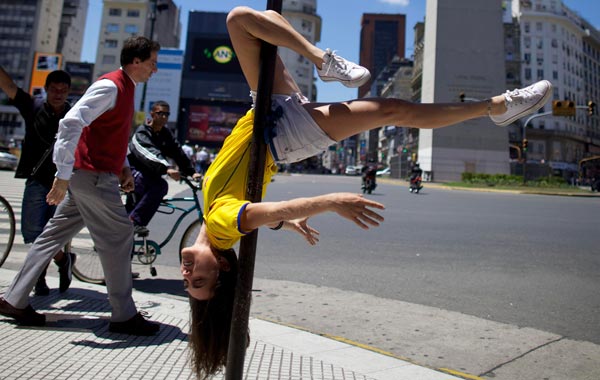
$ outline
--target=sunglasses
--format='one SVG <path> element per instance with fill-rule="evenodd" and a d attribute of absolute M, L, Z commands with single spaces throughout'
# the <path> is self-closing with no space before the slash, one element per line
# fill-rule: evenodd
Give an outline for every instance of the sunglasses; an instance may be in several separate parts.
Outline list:
<path fill-rule="evenodd" d="M 167 112 L 159 111 L 157 112 L 153 112 L 156 114 L 163 117 L 168 117 L 170 116 L 170 112 Z"/>

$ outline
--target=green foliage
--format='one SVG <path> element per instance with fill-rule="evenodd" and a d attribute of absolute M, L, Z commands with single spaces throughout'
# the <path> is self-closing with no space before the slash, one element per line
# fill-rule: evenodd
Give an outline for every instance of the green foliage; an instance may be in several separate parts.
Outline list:
<path fill-rule="evenodd" d="M 462 173 L 462 182 L 471 185 L 494 187 L 508 187 L 523 186 L 523 177 L 514 175 L 498 174 L 468 173 Z M 526 186 L 531 187 L 554 187 L 552 188 L 561 187 L 569 187 L 565 180 L 560 177 L 545 177 L 534 180 L 528 180 Z"/>

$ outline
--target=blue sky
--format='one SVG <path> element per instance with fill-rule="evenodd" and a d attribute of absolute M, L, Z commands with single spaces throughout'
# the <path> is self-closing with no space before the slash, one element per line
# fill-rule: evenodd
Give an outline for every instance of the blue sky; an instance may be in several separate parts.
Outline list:
<path fill-rule="evenodd" d="M 331 48 L 338 51 L 341 56 L 358 62 L 360 27 L 360 20 L 363 13 L 400 13 L 405 14 L 407 19 L 406 34 L 406 56 L 411 57 L 413 45 L 413 26 L 424 19 L 426 0 L 317 0 L 317 13 L 322 17 L 322 27 L 321 40 L 317 45 L 322 48 Z M 265 9 L 268 0 L 174 0 L 177 5 L 181 7 L 182 35 L 187 29 L 187 19 L 189 10 L 221 12 L 227 12 L 237 5 L 246 5 L 256 9 Z M 102 11 L 102 0 L 89 0 L 89 8 L 84 37 L 84 47 L 82 53 L 82 61 L 94 62 L 95 58 Z M 357 94 L 356 89 L 348 89 L 337 83 L 324 84 L 317 80 L 318 101 L 337 101 L 355 98 Z M 600 0 L 562 0 L 567 6 L 583 15 L 587 20 L 600 29 Z M 181 44 L 180 48 L 185 49 L 185 38 Z"/>

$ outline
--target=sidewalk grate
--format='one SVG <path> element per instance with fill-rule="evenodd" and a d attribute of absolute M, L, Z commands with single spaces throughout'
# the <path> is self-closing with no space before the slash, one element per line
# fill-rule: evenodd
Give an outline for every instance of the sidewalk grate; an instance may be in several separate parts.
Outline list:
<path fill-rule="evenodd" d="M 47 326 L 39 328 L 18 326 L 0 315 L 0 380 L 41 379 L 194 379 L 187 361 L 187 321 L 162 313 L 153 313 L 151 319 L 162 324 L 159 335 L 152 337 L 134 337 L 108 332 L 108 320 L 110 316 L 110 307 L 105 294 L 94 290 L 74 288 L 63 294 L 53 291 L 46 297 L 31 297 L 31 303 L 35 309 L 47 315 Z M 246 354 L 244 380 L 374 380 L 349 370 L 257 340 L 251 343 Z M 0 281 L 0 293 L 4 293 L 9 284 L 5 281 Z M 224 380 L 224 374 L 218 374 L 213 380 Z"/>

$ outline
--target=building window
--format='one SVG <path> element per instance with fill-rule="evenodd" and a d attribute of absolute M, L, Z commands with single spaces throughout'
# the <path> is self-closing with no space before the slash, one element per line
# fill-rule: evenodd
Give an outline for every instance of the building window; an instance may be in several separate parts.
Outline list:
<path fill-rule="evenodd" d="M 543 24 L 541 22 L 537 22 L 536 25 L 536 29 L 538 32 L 542 32 L 543 30 Z"/>
<path fill-rule="evenodd" d="M 529 53 L 524 53 L 523 59 L 525 63 L 529 64 L 531 60 L 531 54 Z"/>
<path fill-rule="evenodd" d="M 115 17 L 121 16 L 122 12 L 122 10 L 118 8 L 110 8 L 109 11 L 109 16 L 117 16 Z"/>
<path fill-rule="evenodd" d="M 553 80 L 558 80 L 558 72 L 557 70 L 553 70 Z"/>
<path fill-rule="evenodd" d="M 106 32 L 115 33 L 119 32 L 119 25 L 115 23 L 109 23 L 107 24 L 106 25 Z"/>
<path fill-rule="evenodd" d="M 115 64 L 116 60 L 116 57 L 113 55 L 103 55 L 102 60 L 102 64 Z"/>
<path fill-rule="evenodd" d="M 140 17 L 140 10 L 136 9 L 131 9 L 127 10 L 127 17 L 130 17 L 135 18 Z"/>
<path fill-rule="evenodd" d="M 538 69 L 537 72 L 537 79 L 539 80 L 544 79 L 544 70 L 542 69 Z"/>
<path fill-rule="evenodd" d="M 312 32 L 312 22 L 306 20 L 302 20 L 302 29 L 308 31 L 308 32 Z"/>
<path fill-rule="evenodd" d="M 138 32 L 138 26 L 134 24 L 127 24 L 125 27 L 124 31 L 127 33 L 133 34 L 137 34 Z"/>
<path fill-rule="evenodd" d="M 525 33 L 529 33 L 530 31 L 530 26 L 529 22 L 525 22 L 524 25 L 524 31 Z"/>
<path fill-rule="evenodd" d="M 525 48 L 530 48 L 531 46 L 531 39 L 530 37 L 526 37 L 525 36 L 524 41 Z"/>
<path fill-rule="evenodd" d="M 107 48 L 117 48 L 118 44 L 118 40 L 108 39 L 106 41 L 105 39 L 104 47 Z"/>
<path fill-rule="evenodd" d="M 531 70 L 530 68 L 526 68 L 524 71 L 525 79 L 526 81 L 530 81 L 531 79 Z"/>

